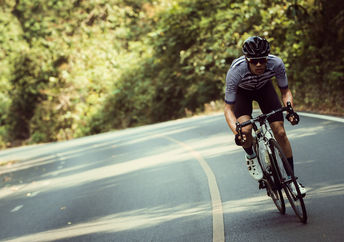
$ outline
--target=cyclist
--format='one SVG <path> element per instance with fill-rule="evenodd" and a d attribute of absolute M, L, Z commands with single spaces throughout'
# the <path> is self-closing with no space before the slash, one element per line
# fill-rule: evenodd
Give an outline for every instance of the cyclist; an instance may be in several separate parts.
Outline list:
<path fill-rule="evenodd" d="M 263 113 L 268 113 L 281 107 L 281 103 L 272 83 L 271 78 L 276 77 L 277 83 L 281 93 L 282 101 L 285 107 L 288 100 L 293 108 L 293 99 L 292 94 L 288 86 L 288 82 L 284 64 L 281 58 L 270 54 L 270 43 L 265 39 L 258 36 L 253 36 L 245 40 L 242 49 L 244 55 L 234 60 L 231 65 L 227 73 L 226 79 L 225 102 L 225 117 L 228 124 L 235 136 L 235 140 L 236 144 L 242 146 L 246 153 L 245 157 L 250 175 L 257 180 L 262 180 L 263 174 L 252 146 L 252 126 L 247 126 L 242 129 L 243 134 L 241 139 L 237 133 L 236 128 L 236 122 L 245 122 L 251 118 L 253 100 L 258 102 L 260 108 Z M 285 154 L 292 169 L 294 169 L 292 149 L 284 128 L 283 117 L 281 112 L 270 117 L 268 120 L 274 135 L 277 141 Z M 293 125 L 298 124 L 298 117 L 287 115 L 288 120 Z M 306 194 L 306 189 L 299 183 L 299 189 L 302 194 Z M 296 192 L 295 186 L 291 189 Z"/>

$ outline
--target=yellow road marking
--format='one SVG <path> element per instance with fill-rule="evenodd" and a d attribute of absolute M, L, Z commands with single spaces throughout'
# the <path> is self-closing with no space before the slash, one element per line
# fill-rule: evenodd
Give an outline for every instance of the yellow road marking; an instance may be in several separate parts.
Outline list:
<path fill-rule="evenodd" d="M 221 198 L 220 194 L 214 173 L 199 152 L 196 151 L 191 147 L 185 143 L 179 141 L 172 138 L 165 136 L 161 136 L 173 142 L 178 144 L 193 155 L 198 161 L 206 175 L 208 180 L 208 184 L 210 192 L 212 205 L 213 228 L 213 242 L 224 242 L 224 229 L 223 214 L 223 210 Z"/>

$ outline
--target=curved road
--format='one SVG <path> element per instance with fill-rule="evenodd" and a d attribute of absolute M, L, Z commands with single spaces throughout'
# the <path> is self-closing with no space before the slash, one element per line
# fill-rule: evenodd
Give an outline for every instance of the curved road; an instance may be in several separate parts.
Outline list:
<path fill-rule="evenodd" d="M 305 201 L 309 218 L 308 225 L 300 223 L 288 205 L 286 215 L 280 215 L 271 200 L 249 175 L 244 164 L 244 153 L 239 147 L 235 146 L 222 114 L 173 121 L 108 133 L 64 142 L 11 149 L 0 152 L 0 210 L 0 241 L 165 241 L 332 241 L 342 241 L 344 236 L 343 224 L 344 206 L 344 157 L 343 153 L 344 119 L 332 120 L 321 119 L 302 115 L 299 126 L 285 125 L 293 147 L 296 173 L 308 190 Z"/>

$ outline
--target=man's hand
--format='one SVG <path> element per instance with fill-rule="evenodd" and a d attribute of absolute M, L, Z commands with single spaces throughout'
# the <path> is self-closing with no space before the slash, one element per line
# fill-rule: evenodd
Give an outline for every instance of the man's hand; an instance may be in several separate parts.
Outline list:
<path fill-rule="evenodd" d="M 298 124 L 300 119 L 299 120 L 299 115 L 295 112 L 293 113 L 289 113 L 286 115 L 286 119 L 293 125 L 297 125 Z"/>
<path fill-rule="evenodd" d="M 292 108 L 294 107 L 293 103 L 293 99 L 292 94 L 289 88 L 285 88 L 287 89 L 280 89 L 281 91 L 283 104 L 286 106 L 288 106 L 288 102 Z M 295 125 L 299 123 L 299 117 L 297 113 L 293 111 L 293 112 L 287 114 L 286 119 L 293 125 Z"/>
<path fill-rule="evenodd" d="M 235 137 L 235 142 L 238 146 L 242 146 L 247 140 L 245 133 L 244 135 L 243 133 L 241 137 L 239 134 L 236 134 Z"/>

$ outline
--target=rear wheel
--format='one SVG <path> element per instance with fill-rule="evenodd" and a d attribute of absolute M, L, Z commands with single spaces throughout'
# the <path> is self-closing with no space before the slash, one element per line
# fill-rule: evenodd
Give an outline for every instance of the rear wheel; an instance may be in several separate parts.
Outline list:
<path fill-rule="evenodd" d="M 282 186 L 289 201 L 295 213 L 299 218 L 302 223 L 307 223 L 307 214 L 302 194 L 301 194 L 297 183 L 297 179 L 294 174 L 282 150 L 277 142 L 272 138 L 269 143 L 270 143 L 270 147 L 272 151 L 272 157 L 274 161 L 273 164 L 281 182 L 281 186 Z M 293 184 L 296 188 L 296 192 L 294 193 L 291 188 Z"/>

